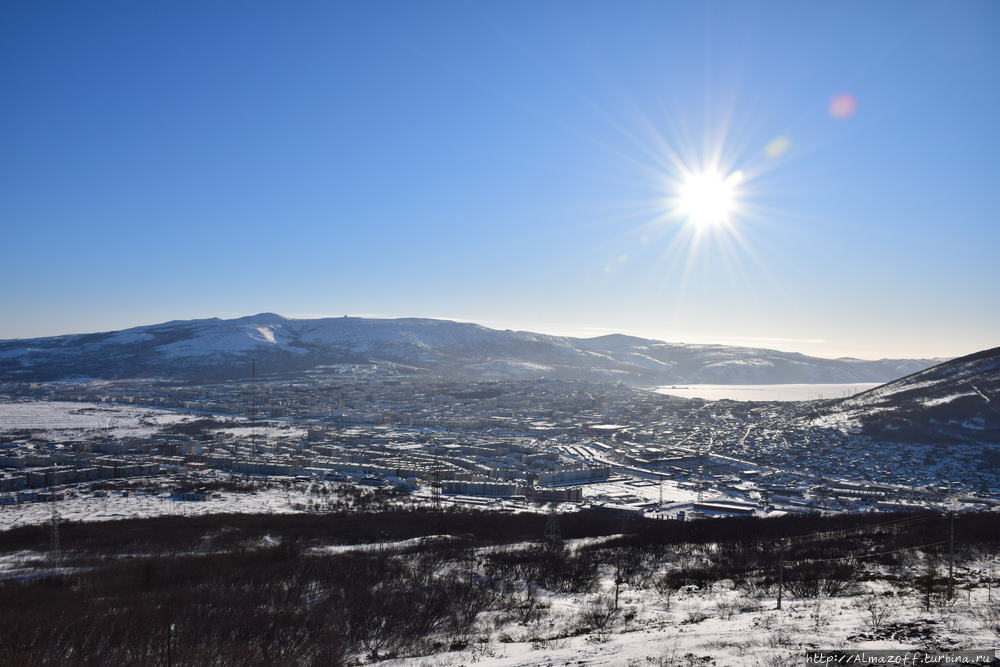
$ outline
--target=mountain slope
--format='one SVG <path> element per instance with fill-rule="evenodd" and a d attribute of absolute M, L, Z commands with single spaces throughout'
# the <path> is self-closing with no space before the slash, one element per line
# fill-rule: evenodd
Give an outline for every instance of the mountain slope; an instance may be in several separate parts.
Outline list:
<path fill-rule="evenodd" d="M 382 363 L 402 365 L 413 371 L 466 379 L 551 377 L 624 382 L 637 385 L 676 383 L 732 383 L 736 384 L 874 382 L 884 381 L 931 366 L 933 360 L 889 360 L 825 359 L 772 350 L 711 345 L 685 345 L 620 335 L 584 339 L 487 328 L 480 325 L 433 319 L 380 319 L 358 318 L 292 319 L 269 313 L 228 320 L 212 319 L 169 322 L 119 331 L 0 342 L 0 381 L 40 381 L 74 377 L 120 378 L 139 377 L 213 378 L 246 377 L 251 356 L 264 373 L 300 373 L 323 365 Z"/>
<path fill-rule="evenodd" d="M 816 422 L 820 424 L 831 423 L 853 424 L 870 433 L 893 434 L 907 437 L 913 435 L 985 442 L 1000 442 L 1000 347 L 962 357 L 946 362 L 828 405 Z"/>

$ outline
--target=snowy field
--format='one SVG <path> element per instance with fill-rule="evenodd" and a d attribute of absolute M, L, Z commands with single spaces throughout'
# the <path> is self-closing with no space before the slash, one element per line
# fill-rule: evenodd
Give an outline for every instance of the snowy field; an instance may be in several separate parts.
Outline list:
<path fill-rule="evenodd" d="M 660 484 L 653 480 L 633 479 L 590 484 L 582 486 L 584 498 L 589 501 L 594 501 L 603 499 L 614 504 L 631 505 L 646 504 L 660 501 Z M 667 480 L 663 482 L 663 503 L 690 503 L 697 500 L 698 494 L 696 490 L 686 489 L 680 487 L 674 482 Z M 706 499 L 723 500 L 724 496 L 714 496 L 706 493 Z"/>
<path fill-rule="evenodd" d="M 615 594 L 612 572 L 606 572 L 598 589 L 587 595 L 543 593 L 539 602 L 548 611 L 540 620 L 499 624 L 463 650 L 420 657 L 373 662 L 386 667 L 456 667 L 470 664 L 503 667 L 573 665 L 639 667 L 643 666 L 706 665 L 790 667 L 808 664 L 806 652 L 820 650 L 984 650 L 993 651 L 1000 649 L 1000 595 L 983 586 L 963 591 L 955 603 L 925 610 L 919 596 L 881 581 L 864 583 L 859 590 L 845 596 L 787 599 L 778 611 L 772 594 L 748 594 L 724 580 L 707 590 L 679 590 L 668 599 L 653 589 L 622 588 L 618 609 L 602 631 L 579 633 L 579 626 Z M 989 565 L 983 561 L 972 568 L 988 572 Z"/>
<path fill-rule="evenodd" d="M 656 387 L 655 392 L 687 398 L 699 398 L 707 400 L 719 400 L 726 399 L 740 401 L 799 401 L 823 399 L 845 398 L 880 385 L 882 383 L 854 383 L 850 384 L 782 384 L 760 385 L 713 385 L 707 384 L 675 385 Z"/>
<path fill-rule="evenodd" d="M 104 435 L 117 438 L 126 437 L 142 437 L 155 433 L 161 428 L 193 416 L 180 412 L 115 404 L 103 404 L 79 402 L 41 401 L 20 402 L 0 402 L 0 434 L 21 431 L 31 431 L 35 437 L 45 436 L 52 439 L 75 438 L 87 435 Z"/>
<path fill-rule="evenodd" d="M 286 491 L 282 489 L 261 489 L 253 493 L 226 492 L 205 501 L 187 501 L 175 500 L 165 491 L 152 495 L 140 492 L 123 495 L 119 492 L 111 492 L 106 498 L 89 495 L 57 501 L 54 506 L 62 521 L 89 522 L 162 516 L 194 516 L 227 513 L 252 514 L 280 514 L 301 513 L 316 496 L 308 494 L 305 488 L 299 487 Z M 0 505 L 0 531 L 26 525 L 44 524 L 50 521 L 54 505 L 47 502 Z"/>
<path fill-rule="evenodd" d="M 150 436 L 171 425 L 179 422 L 202 419 L 209 415 L 187 413 L 173 410 L 105 403 L 53 401 L 0 402 L 0 434 L 29 430 L 33 437 L 54 440 L 99 436 L 118 438 Z M 253 434 L 266 438 L 294 438 L 305 437 L 305 430 L 280 421 L 269 421 L 266 425 L 219 428 L 213 431 L 246 438 Z M 245 423 L 245 418 L 223 415 L 222 419 Z"/>
<path fill-rule="evenodd" d="M 287 425 L 280 422 L 272 422 L 271 425 L 263 426 L 259 425 L 255 427 L 243 426 L 215 429 L 214 432 L 223 433 L 242 438 L 248 438 L 255 435 L 258 437 L 271 439 L 280 438 L 305 438 L 308 432 L 304 429 Z"/>

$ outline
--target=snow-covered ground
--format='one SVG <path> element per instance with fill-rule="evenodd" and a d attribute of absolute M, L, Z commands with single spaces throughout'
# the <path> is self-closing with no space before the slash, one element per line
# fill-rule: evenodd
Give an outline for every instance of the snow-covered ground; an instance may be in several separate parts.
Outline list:
<path fill-rule="evenodd" d="M 240 426 L 227 428 L 215 429 L 215 432 L 228 434 L 242 438 L 248 438 L 255 435 L 256 437 L 272 439 L 279 438 L 304 438 L 308 432 L 304 429 L 280 423 L 271 423 L 271 425 L 250 427 L 248 426 Z"/>
<path fill-rule="evenodd" d="M 395 551 L 409 549 L 422 546 L 431 543 L 457 542 L 461 539 L 451 535 L 428 535 L 421 537 L 392 541 L 357 544 L 335 544 L 312 548 L 309 553 L 328 555 L 360 551 Z"/>
<path fill-rule="evenodd" d="M 603 500 L 616 504 L 627 505 L 647 504 L 660 501 L 660 484 L 655 481 L 633 478 L 616 481 L 589 484 L 582 486 L 584 499 L 596 501 Z M 688 503 L 695 502 L 698 498 L 697 490 L 682 488 L 675 482 L 666 479 L 663 483 L 663 503 Z M 707 494 L 706 499 L 723 500 L 725 496 Z"/>
<path fill-rule="evenodd" d="M 148 436 L 169 425 L 193 416 L 181 412 L 124 405 L 57 401 L 23 401 L 19 402 L 0 402 L 0 434 L 28 430 L 36 437 L 44 436 L 52 439 L 75 438 L 85 435 L 103 435 L 116 438 Z"/>
<path fill-rule="evenodd" d="M 303 487 L 287 490 L 277 488 L 263 489 L 250 493 L 225 492 L 204 501 L 183 501 L 172 498 L 167 490 L 156 494 L 110 492 L 107 497 L 98 497 L 88 494 L 55 502 L 55 508 L 62 520 L 88 522 L 172 515 L 187 516 L 228 513 L 251 514 L 286 514 L 303 512 L 311 500 L 315 501 L 316 497 L 307 493 Z M 26 525 L 35 525 L 50 522 L 54 504 L 46 502 L 0 505 L 0 531 Z"/>
<path fill-rule="evenodd" d="M 51 440 L 74 439 L 83 437 L 102 436 L 115 438 L 134 437 L 148 437 L 173 424 L 206 418 L 205 414 L 188 413 L 174 410 L 105 403 L 54 401 L 15 401 L 0 403 L 0 434 L 29 430 L 33 437 Z M 306 430 L 281 421 L 270 421 L 252 428 L 246 425 L 214 429 L 214 431 L 240 437 L 256 436 L 270 438 L 305 438 Z M 225 421 L 246 422 L 244 417 L 224 415 Z"/>
<path fill-rule="evenodd" d="M 482 632 L 469 638 L 465 649 L 427 656 L 378 662 L 387 667 L 454 667 L 471 664 L 512 667 L 567 665 L 664 666 L 684 665 L 787 666 L 805 665 L 807 652 L 817 650 L 929 649 L 935 646 L 946 650 L 995 649 L 1000 648 L 998 595 L 994 592 L 992 605 L 988 604 L 986 586 L 963 592 L 955 604 L 925 611 L 918 595 L 897 590 L 881 582 L 864 584 L 854 595 L 784 600 L 782 610 L 777 610 L 773 596 L 749 595 L 723 580 L 709 590 L 681 591 L 668 600 L 654 590 L 622 588 L 619 609 L 603 631 L 584 631 L 584 615 L 615 595 L 613 580 L 607 572 L 600 589 L 586 595 L 543 594 L 539 602 L 548 609 L 538 621 L 525 622 L 480 623 Z"/>
<path fill-rule="evenodd" d="M 995 568 L 988 555 L 958 568 L 961 583 L 954 604 L 924 609 L 922 596 L 917 591 L 878 579 L 860 582 L 855 590 L 836 596 L 798 598 L 786 591 L 782 610 L 776 609 L 774 587 L 749 590 L 724 579 L 705 589 L 687 587 L 666 596 L 651 585 L 671 560 L 658 561 L 645 584 L 638 579 L 621 587 L 617 612 L 609 606 L 615 595 L 615 574 L 609 565 L 602 566 L 597 585 L 585 593 L 562 593 L 536 588 L 532 600 L 540 613 L 519 618 L 510 610 L 481 612 L 469 633 L 447 638 L 452 647 L 436 654 L 377 662 L 386 667 L 455 667 L 474 664 L 487 666 L 620 665 L 624 666 L 721 665 L 780 667 L 805 664 L 806 653 L 813 650 L 914 649 L 941 647 L 948 649 L 995 649 L 1000 647 L 1000 591 L 989 591 L 985 579 Z M 220 512 L 280 514 L 302 512 L 318 498 L 335 495 L 340 485 L 303 482 L 297 486 L 264 488 L 252 493 L 227 492 L 205 502 L 176 501 L 163 492 L 155 494 L 113 492 L 106 497 L 80 496 L 57 502 L 0 506 L 0 529 L 49 522 L 53 506 L 64 521 L 88 521 L 166 515 L 197 515 Z M 405 551 L 432 542 L 458 541 L 463 538 L 445 534 L 371 544 L 326 545 L 312 549 L 307 555 L 323 556 L 355 551 Z M 25 550 L 0 555 L 0 580 L 38 576 L 37 562 L 48 555 Z M 567 540 L 564 545 L 572 552 L 599 546 L 618 535 Z M 476 553 L 485 559 L 490 551 L 535 548 L 536 542 L 483 546 Z M 593 619 L 599 611 L 607 617 L 606 625 L 595 629 Z M 644 485 L 646 492 L 659 494 L 657 485 Z M 456 576 L 445 567 L 440 576 Z M 609 491 L 619 483 L 606 483 Z"/>

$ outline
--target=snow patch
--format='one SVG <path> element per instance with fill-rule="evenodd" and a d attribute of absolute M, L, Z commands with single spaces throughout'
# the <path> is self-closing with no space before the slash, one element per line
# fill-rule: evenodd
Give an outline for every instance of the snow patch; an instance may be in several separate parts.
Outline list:
<path fill-rule="evenodd" d="M 976 392 L 970 392 L 963 392 L 935 398 L 925 399 L 921 402 L 924 406 L 929 407 L 946 404 L 963 397 L 976 395 Z"/>

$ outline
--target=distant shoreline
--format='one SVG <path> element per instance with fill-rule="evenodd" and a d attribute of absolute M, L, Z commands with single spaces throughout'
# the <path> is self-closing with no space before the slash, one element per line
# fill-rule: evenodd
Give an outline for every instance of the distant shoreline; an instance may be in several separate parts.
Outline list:
<path fill-rule="evenodd" d="M 658 393 L 687 398 L 699 398 L 708 400 L 765 401 L 799 401 L 842 398 L 856 394 L 881 385 L 883 383 L 854 383 L 832 384 L 828 383 L 806 384 L 752 384 L 736 385 L 714 384 L 682 384 L 658 386 L 652 390 Z"/>

